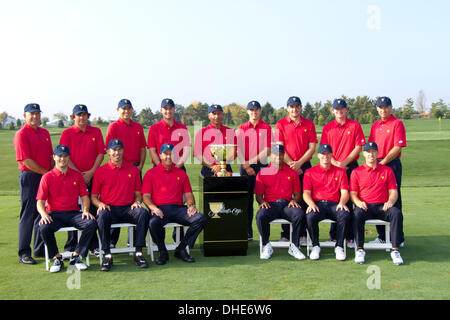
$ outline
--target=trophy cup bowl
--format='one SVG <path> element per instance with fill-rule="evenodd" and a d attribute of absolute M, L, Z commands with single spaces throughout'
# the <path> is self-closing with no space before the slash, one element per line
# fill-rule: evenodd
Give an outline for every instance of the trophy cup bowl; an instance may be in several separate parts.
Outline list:
<path fill-rule="evenodd" d="M 222 203 L 224 202 L 209 202 L 209 205 L 211 212 L 209 212 L 214 214 L 212 216 L 210 215 L 211 218 L 221 218 L 218 214 L 222 209 L 224 204 Z"/>
<path fill-rule="evenodd" d="M 236 150 L 236 145 L 234 144 L 216 144 L 214 145 L 210 145 L 210 149 L 212 157 L 218 162 L 220 163 L 221 169 L 216 175 L 218 177 L 225 177 L 233 175 L 231 174 L 233 173 L 229 172 L 226 171 L 226 167 L 227 163 L 229 163 L 235 158 Z"/>

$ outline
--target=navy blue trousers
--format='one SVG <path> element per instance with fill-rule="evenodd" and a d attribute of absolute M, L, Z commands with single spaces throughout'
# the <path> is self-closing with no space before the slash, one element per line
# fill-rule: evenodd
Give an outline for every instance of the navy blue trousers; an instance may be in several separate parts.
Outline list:
<path fill-rule="evenodd" d="M 18 235 L 18 255 L 21 259 L 26 256 L 31 256 L 31 250 L 30 246 L 32 237 L 34 230 L 34 241 L 33 250 L 35 256 L 44 256 L 44 242 L 40 235 L 39 226 L 40 216 L 37 210 L 37 202 L 36 197 L 42 175 L 34 172 L 26 171 L 20 171 L 19 178 L 20 200 L 21 206 Z"/>
<path fill-rule="evenodd" d="M 337 210 L 338 203 L 329 201 L 317 201 L 316 204 L 319 208 L 319 212 L 311 212 L 306 215 L 306 222 L 308 231 L 312 241 L 312 246 L 319 246 L 319 222 L 325 219 L 330 219 L 336 221 L 337 223 L 332 225 L 336 225 L 336 246 L 344 247 L 344 239 L 346 235 L 347 230 L 351 227 L 350 222 L 350 213 L 344 210 Z"/>
<path fill-rule="evenodd" d="M 183 205 L 162 205 L 158 207 L 164 214 L 163 219 L 155 215 L 150 218 L 149 225 L 150 233 L 154 242 L 155 242 L 158 247 L 159 252 L 167 252 L 165 244 L 165 231 L 163 226 L 168 223 L 174 222 L 189 227 L 185 235 L 181 235 L 179 247 L 184 249 L 187 245 L 191 248 L 193 247 L 198 236 L 206 223 L 207 219 L 203 214 L 197 213 L 189 217 L 187 213 L 187 207 Z"/>
<path fill-rule="evenodd" d="M 394 206 L 401 210 L 402 210 L 401 186 L 402 174 L 402 165 L 401 160 L 398 158 L 393 160 L 389 163 L 386 165 L 389 167 L 393 170 L 394 176 L 395 176 L 398 188 L 398 197 L 397 201 Z M 376 226 L 376 227 L 378 234 L 378 238 L 385 240 L 385 226 Z M 402 230 L 401 240 L 404 241 L 404 234 Z"/>
<path fill-rule="evenodd" d="M 76 252 L 82 257 L 86 257 L 88 253 L 90 241 L 96 232 L 97 228 L 97 224 L 95 220 L 86 219 L 82 219 L 82 214 L 78 211 L 60 211 L 58 212 L 51 212 L 49 213 L 53 221 L 48 224 L 43 224 L 39 226 L 42 237 L 47 246 L 49 257 L 53 257 L 59 252 L 55 237 L 55 232 L 62 227 L 74 227 L 78 229 L 83 230 L 80 238 L 74 250 Z"/>
<path fill-rule="evenodd" d="M 349 163 L 348 168 L 346 171 L 348 179 L 349 184 L 350 182 L 350 177 L 353 170 L 358 167 L 358 162 L 356 161 L 352 161 L 354 162 Z M 352 202 L 349 197 L 349 201 L 346 204 L 350 212 L 350 218 L 349 216 L 350 222 L 350 227 L 352 223 L 354 212 L 354 206 L 353 202 Z M 336 229 L 337 225 L 336 224 L 332 224 L 331 223 L 329 235 L 330 233 L 330 238 L 335 239 L 337 238 Z M 353 229 L 352 227 L 348 228 L 347 230 L 346 237 L 347 240 L 354 240 Z"/>
<path fill-rule="evenodd" d="M 148 228 L 148 222 L 150 218 L 150 215 L 147 209 L 143 208 L 136 208 L 132 210 L 130 206 L 110 206 L 112 211 L 104 210 L 100 211 L 97 216 L 97 221 L 100 239 L 101 239 L 102 249 L 106 254 L 110 254 L 111 232 L 111 224 L 118 223 L 129 223 L 136 224 L 135 241 L 134 246 L 136 247 L 136 251 L 141 251 L 143 247 L 146 247 L 146 242 L 145 240 Z"/>
<path fill-rule="evenodd" d="M 248 238 L 253 238 L 253 230 L 252 226 L 254 213 L 253 207 L 254 201 L 254 190 L 256 182 L 256 176 L 259 173 L 261 169 L 268 166 L 266 163 L 266 165 L 262 164 L 253 164 L 249 166 L 251 166 L 255 172 L 255 176 L 249 176 L 247 174 L 246 170 L 242 168 L 242 165 L 240 168 L 240 172 L 241 176 L 248 176 L 248 232 Z"/>
<path fill-rule="evenodd" d="M 262 239 L 262 245 L 266 245 L 269 241 L 270 233 L 270 222 L 276 219 L 285 219 L 291 222 L 293 230 L 292 233 L 292 241 L 295 246 L 299 247 L 300 237 L 300 231 L 302 227 L 306 229 L 304 226 L 305 224 L 304 220 L 305 214 L 302 208 L 292 207 L 288 207 L 289 201 L 281 199 L 274 202 L 270 202 L 270 208 L 268 209 L 263 208 L 259 209 L 256 215 L 256 221 L 258 229 Z M 289 238 L 289 231 L 288 234 L 287 238 Z M 289 228 L 289 226 L 285 225 Z"/>
<path fill-rule="evenodd" d="M 306 170 L 312 167 L 310 161 L 306 161 L 301 168 L 303 172 L 299 177 L 301 186 L 301 190 L 303 190 L 303 180 L 304 174 Z M 281 237 L 289 238 L 289 226 L 286 225 L 282 225 L 282 228 Z M 307 209 L 307 207 L 308 207 L 306 203 L 303 199 L 303 197 L 302 197 L 299 203 L 305 213 Z M 301 224 L 300 236 L 306 236 L 306 224 Z"/>
<path fill-rule="evenodd" d="M 386 212 L 382 210 L 384 204 L 367 204 L 369 210 L 365 211 L 359 207 L 355 207 L 354 214 L 353 226 L 355 238 L 356 245 L 359 247 L 363 247 L 364 242 L 365 230 L 365 221 L 369 219 L 378 219 L 390 222 L 390 236 L 391 242 L 393 247 L 398 247 L 402 241 L 401 237 L 403 232 L 403 216 L 401 210 L 394 206 L 387 210 Z"/>

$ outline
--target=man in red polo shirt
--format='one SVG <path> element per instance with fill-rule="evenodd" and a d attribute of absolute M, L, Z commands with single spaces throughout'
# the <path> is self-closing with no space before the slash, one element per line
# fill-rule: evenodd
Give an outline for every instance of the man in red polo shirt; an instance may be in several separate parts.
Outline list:
<path fill-rule="evenodd" d="M 204 176 L 212 176 L 216 174 L 220 171 L 220 164 L 215 161 L 212 156 L 209 145 L 212 144 L 232 144 L 236 145 L 237 143 L 236 135 L 234 130 L 222 124 L 224 117 L 223 108 L 219 105 L 215 104 L 208 107 L 208 116 L 210 123 L 207 127 L 203 128 L 196 133 L 193 156 L 202 164 L 201 174 Z M 227 164 L 226 171 L 232 172 L 231 165 Z"/>
<path fill-rule="evenodd" d="M 392 169 L 377 162 L 378 150 L 378 145 L 374 142 L 367 142 L 363 149 L 363 154 L 365 158 L 365 163 L 353 171 L 350 180 L 350 197 L 355 205 L 353 226 L 357 250 L 355 256 L 355 262 L 361 264 L 365 263 L 365 251 L 363 250 L 365 230 L 364 229 L 365 221 L 369 219 L 379 219 L 390 222 L 391 230 L 390 234 L 393 250 L 390 254 L 394 264 L 399 265 L 404 263 L 398 250 L 401 242 L 401 238 L 403 230 L 403 216 L 401 210 L 394 206 L 398 198 L 397 185 L 395 177 Z"/>
<path fill-rule="evenodd" d="M 86 270 L 87 266 L 82 261 L 82 257 L 86 257 L 88 253 L 88 246 L 97 229 L 97 225 L 94 217 L 89 211 L 90 204 L 88 191 L 82 175 L 69 167 L 70 156 L 70 152 L 68 147 L 64 145 L 58 145 L 54 150 L 55 168 L 42 177 L 37 195 L 37 208 L 41 217 L 39 224 L 42 237 L 47 246 L 50 257 L 54 257 L 54 262 L 49 271 L 52 272 L 59 272 L 64 265 L 62 255 L 59 253 L 55 237 L 55 232 L 61 228 L 66 227 L 74 227 L 83 231 L 78 244 L 73 251 L 70 262 L 77 270 Z M 81 197 L 82 205 L 82 214 L 78 203 L 78 197 Z"/>
<path fill-rule="evenodd" d="M 254 189 L 256 180 L 256 176 L 260 170 L 268 165 L 268 157 L 270 153 L 270 149 L 272 140 L 272 130 L 270 126 L 261 119 L 261 104 L 257 101 L 250 101 L 247 106 L 247 112 L 249 116 L 249 121 L 239 126 L 236 131 L 237 143 L 237 154 L 241 165 L 240 172 L 241 176 L 248 176 L 248 240 L 253 240 L 253 227 L 252 229 L 253 217 Z"/>
<path fill-rule="evenodd" d="M 108 154 L 110 158 L 109 162 L 97 169 L 93 181 L 93 185 L 91 199 L 92 203 L 98 208 L 97 213 L 98 228 L 102 246 L 101 250 L 105 251 L 105 256 L 102 263 L 101 271 L 109 271 L 113 264 L 113 260 L 110 249 L 110 238 L 111 224 L 116 223 L 131 223 L 136 224 L 136 235 L 134 261 L 137 266 L 141 268 L 147 268 L 148 265 L 142 254 L 142 248 L 146 246 L 145 240 L 148 227 L 149 215 L 148 211 L 141 205 L 142 197 L 140 192 L 141 186 L 141 181 L 138 169 L 134 166 L 123 160 L 124 146 L 121 140 L 117 139 L 112 139 L 108 145 Z"/>
<path fill-rule="evenodd" d="M 162 99 L 160 111 L 163 117 L 161 121 L 151 126 L 148 133 L 147 146 L 154 166 L 156 166 L 162 161 L 159 157 L 159 151 L 164 143 L 169 143 L 174 145 L 173 158 L 174 165 L 178 168 L 185 170 L 184 164 L 190 155 L 190 149 L 191 145 L 189 133 L 185 125 L 176 121 L 174 117 L 175 113 L 175 105 L 172 99 Z"/>
<path fill-rule="evenodd" d="M 20 173 L 19 178 L 20 198 L 21 206 L 18 237 L 18 250 L 19 262 L 25 264 L 36 264 L 35 260 L 31 256 L 31 250 L 30 245 L 34 229 L 34 256 L 43 256 L 44 243 L 39 234 L 38 224 L 40 219 L 36 205 L 36 197 L 39 185 L 42 175 L 48 172 L 54 165 L 52 144 L 49 132 L 45 129 L 40 127 L 41 114 L 40 105 L 33 103 L 25 105 L 24 112 L 25 125 L 15 133 L 14 144 L 18 166 Z"/>
<path fill-rule="evenodd" d="M 375 142 L 378 146 L 379 150 L 378 157 L 379 164 L 386 165 L 392 169 L 394 173 L 398 187 L 398 199 L 395 206 L 402 210 L 401 191 L 402 169 L 401 156 L 402 148 L 406 147 L 406 132 L 403 122 L 392 114 L 392 103 L 390 97 L 381 97 L 377 99 L 376 107 L 381 119 L 377 121 L 372 125 L 370 135 L 368 141 Z M 385 226 L 377 226 L 378 236 L 372 243 L 385 243 Z M 402 235 L 401 247 L 404 247 L 404 235 Z"/>
<path fill-rule="evenodd" d="M 82 104 L 77 104 L 73 109 L 71 118 L 74 122 L 73 126 L 63 131 L 61 135 L 59 143 L 68 146 L 71 151 L 71 155 L 69 161 L 70 168 L 81 173 L 90 193 L 92 189 L 92 178 L 96 170 L 101 164 L 104 158 L 106 150 L 101 129 L 88 125 L 90 114 L 86 106 Z M 69 232 L 69 238 L 65 246 L 65 251 L 73 251 L 77 243 L 77 232 Z M 90 212 L 95 215 L 96 208 L 91 204 Z M 92 241 L 95 248 L 94 244 L 98 244 L 97 236 L 95 235 Z"/>
<path fill-rule="evenodd" d="M 124 145 L 124 149 L 123 160 L 139 168 L 141 180 L 142 180 L 142 169 L 145 163 L 146 157 L 146 142 L 142 125 L 132 120 L 133 108 L 130 100 L 126 99 L 119 100 L 119 102 L 117 110 L 119 114 L 119 119 L 109 125 L 107 131 L 106 140 L 105 142 L 107 146 L 112 139 L 118 139 L 122 141 Z M 120 228 L 112 230 L 111 241 L 111 245 L 114 246 L 116 245 L 120 236 Z"/>
<path fill-rule="evenodd" d="M 193 247 L 198 236 L 207 221 L 206 217 L 199 212 L 195 205 L 195 200 L 190 183 L 189 179 L 185 171 L 176 167 L 172 160 L 172 153 L 174 146 L 169 143 L 161 145 L 159 156 L 162 161 L 155 167 L 147 171 L 144 177 L 143 182 L 142 191 L 144 202 L 151 212 L 152 216 L 149 223 L 149 227 L 151 235 L 158 247 L 159 255 L 155 263 L 161 265 L 166 263 L 169 258 L 167 250 L 164 242 L 165 236 L 164 225 L 171 222 L 175 222 L 189 227 L 185 235 L 181 236 L 180 243 L 175 250 L 174 256 L 186 262 L 195 262 L 195 258 L 191 257 L 186 249 L 187 246 Z M 186 207 L 183 202 L 183 197 L 185 198 L 187 205 Z"/>
<path fill-rule="evenodd" d="M 300 98 L 292 95 L 287 102 L 287 106 L 288 116 L 278 121 L 276 125 L 274 137 L 275 142 L 279 141 L 284 147 L 286 151 L 286 155 L 284 160 L 287 165 L 299 174 L 301 186 L 303 182 L 303 174 L 311 165 L 310 161 L 315 151 L 315 146 L 318 141 L 314 123 L 310 120 L 305 118 L 301 115 L 302 105 Z M 287 225 L 282 226 L 283 231 L 281 235 L 282 239 L 286 240 L 288 233 Z M 306 230 L 301 230 L 300 234 L 302 238 L 302 243 L 306 243 Z M 306 210 L 306 204 L 303 199 L 299 202 L 305 212 Z"/>
<path fill-rule="evenodd" d="M 364 134 L 360 123 L 347 117 L 348 111 L 347 102 L 343 99 L 334 99 L 331 110 L 335 120 L 328 123 L 323 127 L 320 144 L 329 144 L 334 152 L 331 160 L 333 165 L 342 168 L 346 171 L 348 179 L 350 179 L 351 172 L 358 167 L 358 159 L 365 141 Z M 354 248 L 352 227 L 347 233 L 348 246 Z M 336 240 L 336 224 L 332 224 L 330 228 L 330 240 Z M 350 211 L 350 220 L 353 215 L 353 203 L 349 200 L 347 206 Z"/>
<path fill-rule="evenodd" d="M 109 125 L 107 131 L 106 140 L 105 142 L 107 146 L 112 139 L 120 139 L 124 145 L 124 151 L 123 160 L 136 166 L 141 172 L 144 165 L 146 157 L 146 143 L 142 125 L 132 120 L 133 108 L 130 100 L 126 99 L 123 99 L 119 102 L 117 110 L 119 114 L 119 119 Z"/>
<path fill-rule="evenodd" d="M 256 215 L 256 221 L 259 232 L 261 236 L 263 249 L 260 255 L 260 259 L 270 259 L 273 252 L 271 244 L 269 240 L 270 234 L 270 222 L 276 219 L 286 219 L 292 223 L 292 241 L 287 252 L 299 261 L 306 258 L 299 248 L 300 234 L 301 227 L 303 223 L 305 214 L 299 204 L 301 197 L 301 188 L 298 173 L 284 164 L 284 159 L 285 151 L 283 146 L 275 143 L 271 148 L 271 164 L 259 172 L 256 178 L 255 190 L 256 200 L 259 204 L 259 209 Z"/>
<path fill-rule="evenodd" d="M 310 256 L 310 260 L 318 260 L 320 256 L 319 229 L 318 223 L 323 220 L 328 218 L 337 222 L 337 239 L 335 249 L 336 260 L 342 261 L 346 259 L 344 248 L 344 238 L 349 227 L 350 217 L 349 209 L 346 204 L 349 198 L 348 185 L 348 179 L 345 170 L 332 164 L 332 147 L 327 144 L 320 144 L 318 151 L 319 164 L 309 169 L 305 172 L 303 184 L 303 197 L 308 206 L 306 213 L 306 220 L 307 226 L 312 242 L 313 247 Z"/>

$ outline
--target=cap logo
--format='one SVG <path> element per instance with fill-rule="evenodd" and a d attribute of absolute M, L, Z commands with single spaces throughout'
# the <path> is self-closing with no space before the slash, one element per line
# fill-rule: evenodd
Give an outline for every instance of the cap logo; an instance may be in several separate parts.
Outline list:
<path fill-rule="evenodd" d="M 128 103 L 128 102 L 125 98 L 124 103 Z"/>
<path fill-rule="evenodd" d="M 166 103 L 169 103 L 169 101 L 170 100 L 166 99 Z"/>
<path fill-rule="evenodd" d="M 32 106 L 36 108 L 38 106 L 35 104 Z"/>
<path fill-rule="evenodd" d="M 385 100 L 384 98 L 381 99 L 383 103 Z"/>
<path fill-rule="evenodd" d="M 294 96 L 293 101 L 296 101 L 296 98 Z"/>
<path fill-rule="evenodd" d="M 255 105 L 255 102 L 253 100 L 252 105 Z"/>
<path fill-rule="evenodd" d="M 118 140 L 115 140 L 115 143 L 118 143 Z"/>
<path fill-rule="evenodd" d="M 370 146 L 373 146 L 373 143 L 369 143 Z"/>
<path fill-rule="evenodd" d="M 65 150 L 65 147 L 62 147 L 62 150 Z"/>

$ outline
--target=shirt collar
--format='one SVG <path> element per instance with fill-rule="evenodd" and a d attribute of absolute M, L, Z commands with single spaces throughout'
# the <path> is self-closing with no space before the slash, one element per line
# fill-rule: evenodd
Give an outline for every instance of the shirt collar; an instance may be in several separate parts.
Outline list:
<path fill-rule="evenodd" d="M 384 121 L 380 119 L 381 124 L 382 123 L 386 123 L 392 121 L 396 119 L 394 115 L 392 114 L 391 114 L 388 119 L 384 120 Z"/>
<path fill-rule="evenodd" d="M 320 165 L 320 162 L 318 165 L 320 171 L 326 173 L 326 172 L 330 172 L 333 168 L 333 165 L 330 165 L 330 167 L 328 169 L 324 168 Z"/>
<path fill-rule="evenodd" d="M 130 120 L 130 123 L 128 124 L 121 118 L 120 118 L 117 120 L 118 122 L 119 123 L 126 126 L 132 126 L 133 124 L 133 120 Z"/>
<path fill-rule="evenodd" d="M 376 167 L 374 168 L 371 167 L 366 164 L 366 163 L 365 161 L 363 165 L 367 172 L 368 171 L 375 171 L 379 169 L 381 165 L 377 162 Z"/>
<path fill-rule="evenodd" d="M 117 167 L 117 169 L 121 169 L 125 167 L 125 162 L 123 159 L 122 164 L 120 167 L 115 165 L 115 163 L 114 165 L 110 159 L 107 163 L 108 167 L 113 170 L 115 170 Z"/>
<path fill-rule="evenodd" d="M 63 176 L 67 176 L 69 173 L 70 168 L 69 167 L 66 173 L 67 174 L 64 174 L 55 167 L 52 170 L 53 173 L 58 177 Z"/>
<path fill-rule="evenodd" d="M 74 124 L 73 127 L 76 133 L 85 132 L 89 132 L 90 130 L 90 126 L 88 125 L 86 126 L 86 130 L 84 131 L 82 131 L 79 127 Z"/>
<path fill-rule="evenodd" d="M 303 116 L 300 116 L 300 120 L 298 124 L 295 124 L 294 120 L 292 120 L 288 115 L 287 118 L 289 123 L 293 123 L 295 125 L 302 125 L 304 117 L 303 119 Z"/>
<path fill-rule="evenodd" d="M 157 167 L 158 169 L 159 167 L 159 170 L 165 173 L 169 173 L 173 171 L 174 165 L 172 162 L 172 166 L 168 169 L 167 169 L 163 166 L 161 162 L 160 162 Z"/>
<path fill-rule="evenodd" d="M 335 122 L 336 127 L 346 127 L 348 123 L 348 119 L 347 117 L 342 125 L 336 120 L 334 120 Z"/>

